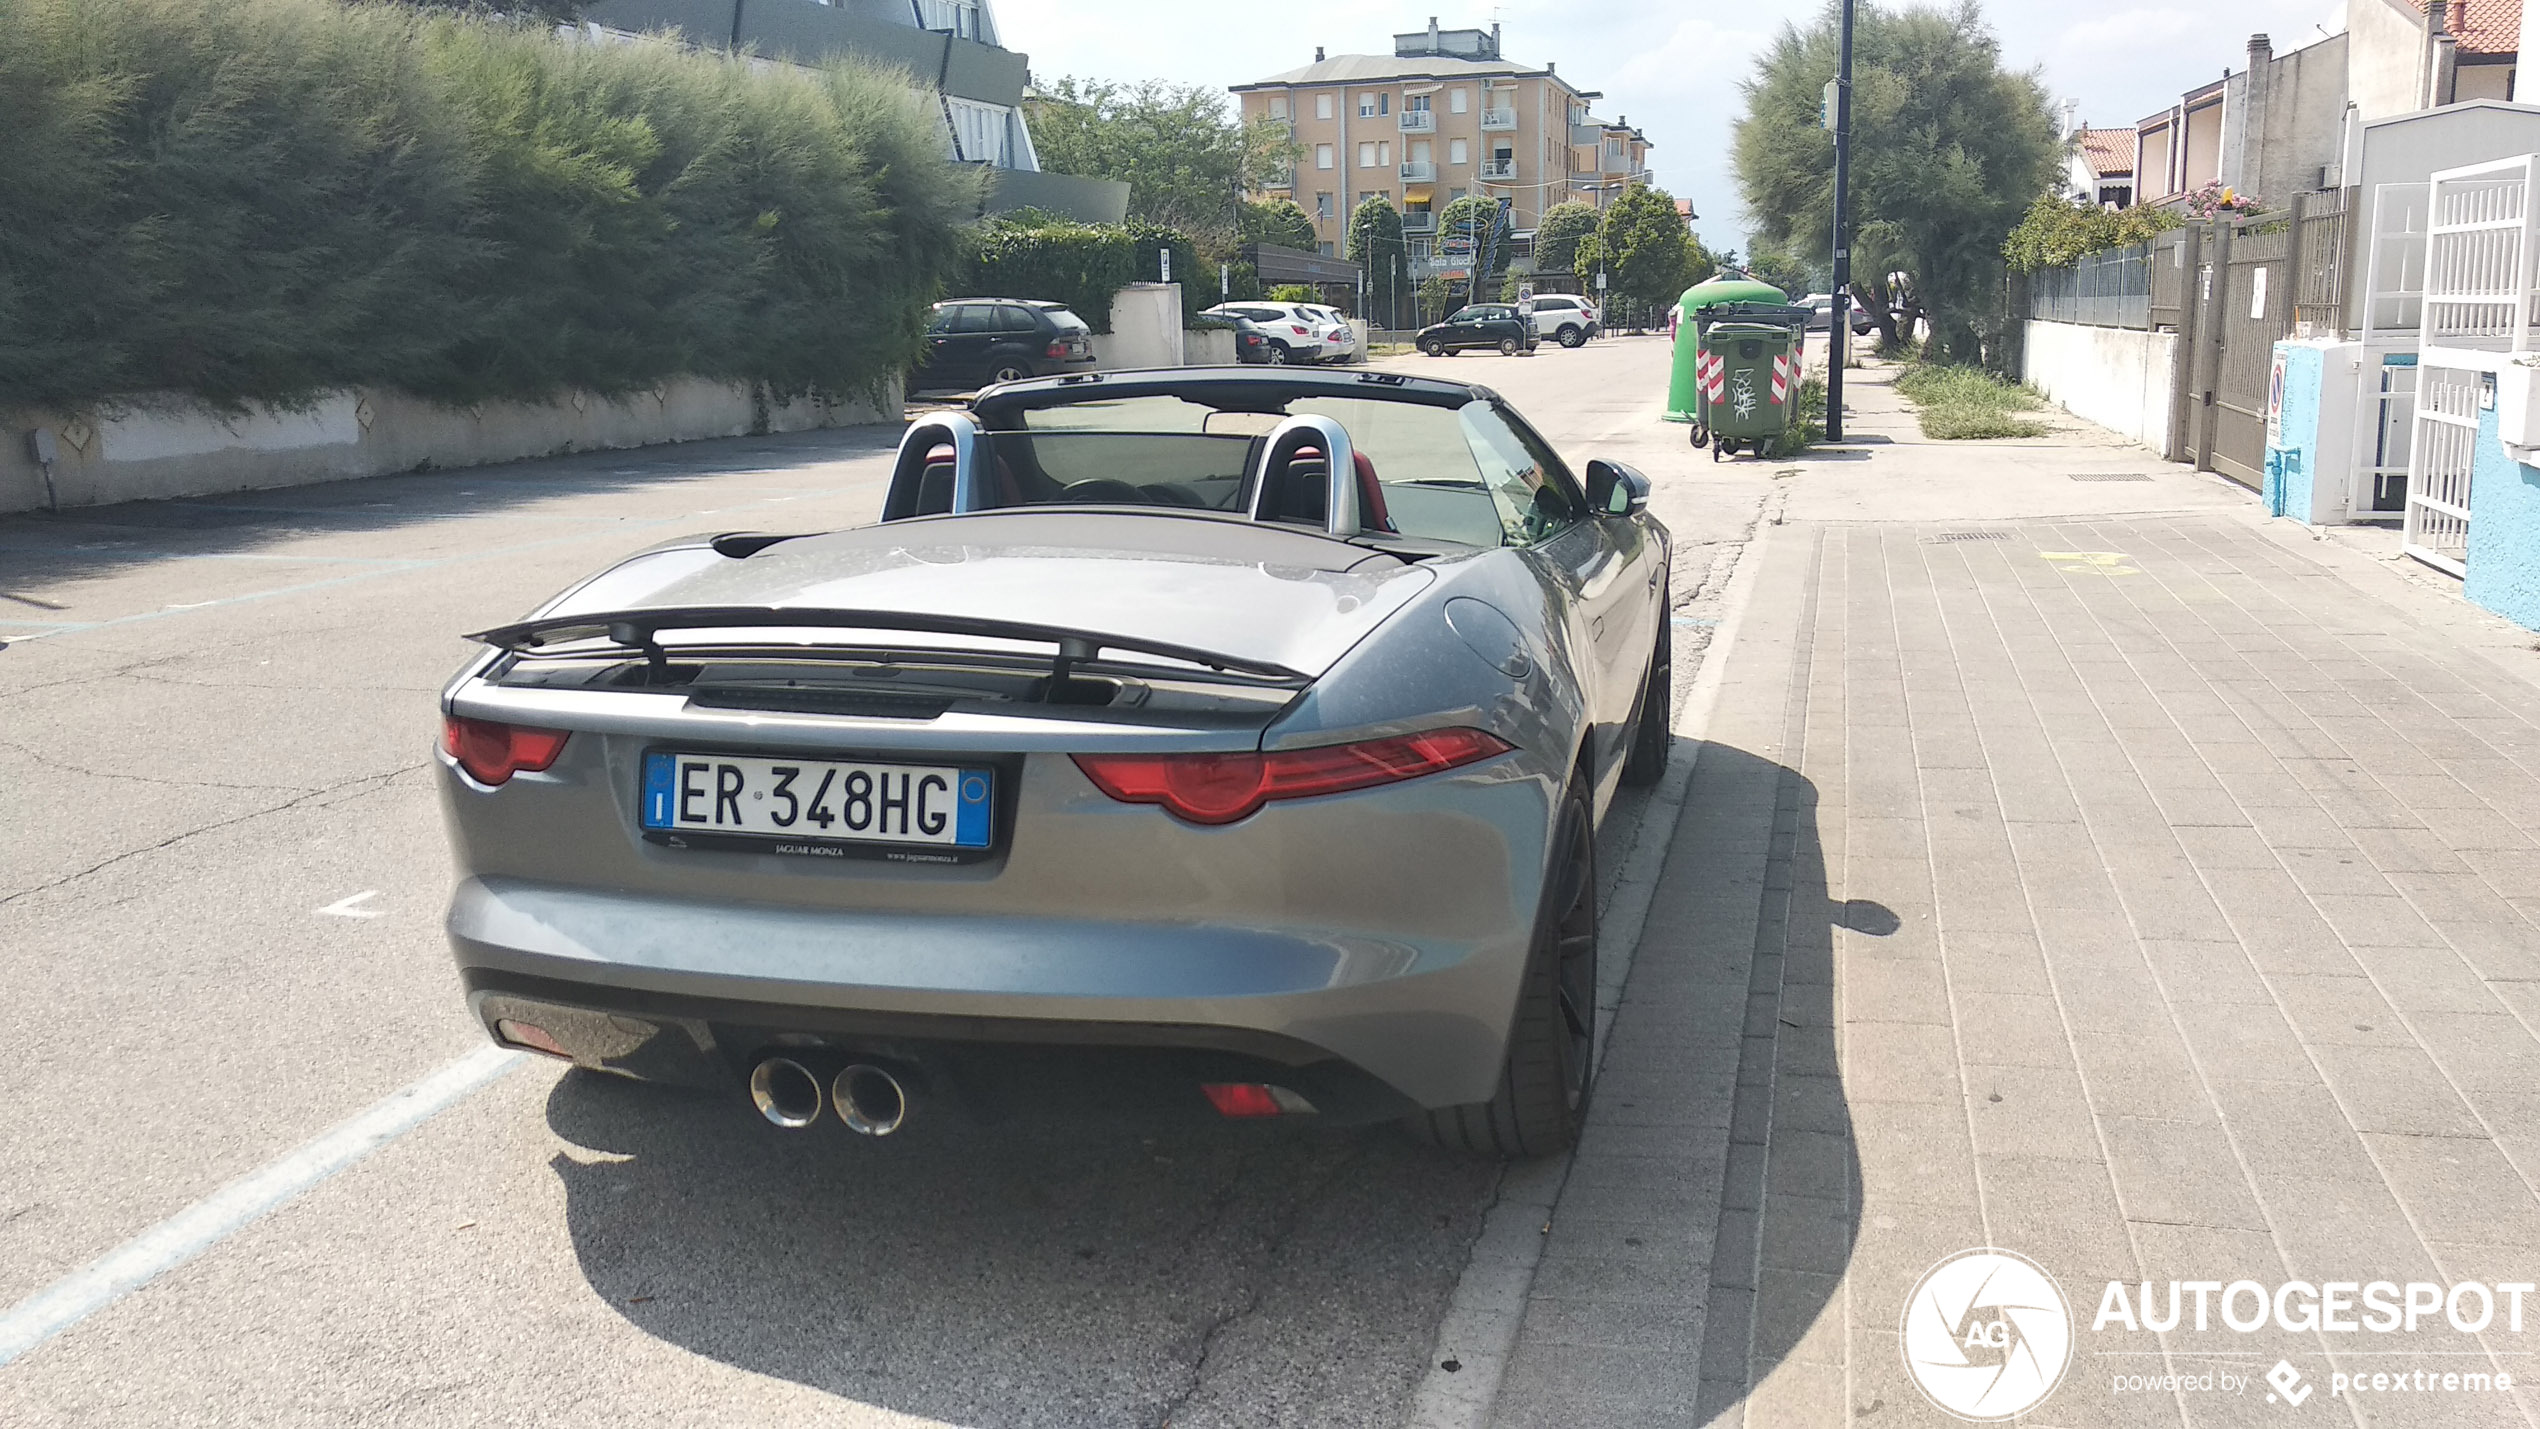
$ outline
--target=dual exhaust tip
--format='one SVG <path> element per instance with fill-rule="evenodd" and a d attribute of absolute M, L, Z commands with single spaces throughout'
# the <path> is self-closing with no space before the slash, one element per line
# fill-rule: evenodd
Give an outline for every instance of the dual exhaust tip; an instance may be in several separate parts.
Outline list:
<path fill-rule="evenodd" d="M 877 1137 L 890 1135 L 904 1125 L 911 1103 L 905 1087 L 892 1072 L 870 1063 L 852 1063 L 842 1068 L 826 1084 L 812 1067 L 787 1056 L 770 1056 L 759 1061 L 750 1073 L 749 1088 L 754 1106 L 771 1125 L 797 1130 L 818 1120 L 826 1104 L 834 1107 L 849 1129 L 861 1135 Z"/>

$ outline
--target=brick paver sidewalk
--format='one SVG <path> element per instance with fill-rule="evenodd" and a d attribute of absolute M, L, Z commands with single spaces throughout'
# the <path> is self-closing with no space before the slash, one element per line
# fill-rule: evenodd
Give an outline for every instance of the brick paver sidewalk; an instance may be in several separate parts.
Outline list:
<path fill-rule="evenodd" d="M 2540 1376 L 2540 1295 L 2521 1330 L 2456 1331 L 2434 1313 L 2412 1334 L 2319 1331 L 2091 1329 L 2106 1283 L 2540 1282 L 2540 690 L 2233 514 L 1981 526 L 1793 524 L 1758 547 L 1757 589 L 1613 1035 L 1596 1113 L 1556 1215 L 1497 1413 L 1502 1424 L 1945 1424 L 1905 1371 L 1898 1326 L 1917 1279 L 1950 1252 L 1990 1244 L 2028 1255 L 2060 1282 L 2074 1322 L 2070 1372 L 2022 1422 L 2061 1425 L 2284 1422 L 2472 1425 L 2535 1422 L 2529 1393 L 2329 1393 L 2332 1374 L 2443 1370 Z M 2304 1407 L 2271 1402 L 2267 1371 L 2294 1365 Z M 2188 1377 L 2187 1384 L 2119 1391 L 2123 1375 Z"/>

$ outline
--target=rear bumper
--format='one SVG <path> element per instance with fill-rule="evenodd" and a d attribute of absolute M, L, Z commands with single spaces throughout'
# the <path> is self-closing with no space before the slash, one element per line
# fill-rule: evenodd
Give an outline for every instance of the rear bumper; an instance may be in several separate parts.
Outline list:
<path fill-rule="evenodd" d="M 481 1023 L 518 1016 L 552 1032 L 583 1065 L 690 1085 L 733 1086 L 770 1046 L 803 1042 L 922 1067 L 1045 1062 L 1139 1066 L 1191 1093 L 1191 1067 L 1280 1066 L 1320 1109 L 1379 1116 L 1485 1100 L 1496 1082 L 1531 929 L 1441 944 L 1305 929 L 1123 923 L 1073 919 L 853 912 L 636 895 L 478 877 L 460 884 L 447 921 L 453 952 Z M 563 1010 L 547 1022 L 511 1009 L 505 998 Z"/>

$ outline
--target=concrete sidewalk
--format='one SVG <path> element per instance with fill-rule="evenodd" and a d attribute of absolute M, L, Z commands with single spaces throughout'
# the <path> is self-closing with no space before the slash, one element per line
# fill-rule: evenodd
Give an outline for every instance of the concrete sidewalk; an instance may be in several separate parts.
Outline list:
<path fill-rule="evenodd" d="M 1874 376 L 1853 389 L 1871 456 L 1802 462 L 1780 525 L 1752 550 L 1754 593 L 1620 1010 L 1590 1127 L 1557 1208 L 1496 1411 L 1500 1424 L 1951 1424 L 1923 1386 L 1979 1381 L 2031 1424 L 2531 1424 L 2540 1400 L 2492 1376 L 2540 1376 L 2540 1304 L 2507 1326 L 2506 1293 L 2540 1277 L 2540 696 L 2524 636 L 2452 609 L 2389 569 L 2259 520 L 2250 496 L 2103 438 L 1929 446 Z M 1899 1330 L 1919 1279 L 1946 1256 L 1988 1245 L 2027 1256 L 2061 1287 L 2070 1355 L 2035 1323 L 1950 1345 L 1965 1365 L 1910 1378 Z M 2391 1333 L 2299 1329 L 2305 1293 L 2373 1282 L 2486 1285 L 2496 1312 L 2476 1330 L 2475 1299 Z M 2112 1281 L 2158 1324 L 2171 1282 L 2253 1283 L 2281 1309 L 2254 1328 L 2130 1328 L 2101 1312 Z M 2432 1370 L 2434 1388 L 2372 1391 L 2371 1375 Z M 2066 1365 L 2042 1398 L 2016 1382 L 2044 1357 Z M 2143 472 L 2146 482 L 2074 482 L 2074 472 Z M 2486 1377 L 2487 1389 L 2440 1389 L 2442 1372 Z M 1984 1306 L 1939 1298 L 1954 1330 Z"/>

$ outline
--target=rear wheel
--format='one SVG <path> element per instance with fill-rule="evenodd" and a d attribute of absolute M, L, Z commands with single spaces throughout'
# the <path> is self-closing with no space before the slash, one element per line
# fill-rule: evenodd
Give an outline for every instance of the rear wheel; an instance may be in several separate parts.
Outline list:
<path fill-rule="evenodd" d="M 1005 383 L 1025 380 L 1033 375 L 1028 365 L 1013 359 L 1000 359 L 992 365 L 989 377 L 990 383 Z"/>
<path fill-rule="evenodd" d="M 1593 830 L 1583 788 L 1566 794 L 1556 825 L 1553 856 L 1498 1088 L 1489 1101 L 1424 1113 L 1412 1119 L 1413 1130 L 1438 1143 L 1481 1154 L 1514 1158 L 1551 1154 L 1571 1146 L 1583 1124 L 1592 1088 L 1597 969 L 1597 892 Z"/>
<path fill-rule="evenodd" d="M 1502 338 L 1497 347 L 1502 356 L 1512 356 L 1517 355 L 1521 347 L 1519 340 L 1514 338 Z"/>
<path fill-rule="evenodd" d="M 1633 730 L 1633 738 L 1621 772 L 1622 783 L 1642 788 L 1657 784 L 1665 772 L 1672 738 L 1672 615 L 1663 587 L 1658 612 L 1660 623 Z"/>
<path fill-rule="evenodd" d="M 1265 362 L 1270 365 L 1286 365 L 1289 359 L 1286 347 L 1282 344 L 1272 343 L 1265 349 Z"/>
<path fill-rule="evenodd" d="M 1442 340 L 1430 339 L 1421 343 L 1421 350 L 1427 355 L 1433 358 L 1442 357 L 1448 355 L 1448 349 Z"/>
<path fill-rule="evenodd" d="M 1557 338 L 1561 346 L 1565 348 L 1575 349 L 1583 345 L 1586 340 L 1586 332 L 1575 324 L 1563 325 L 1558 331 Z"/>

